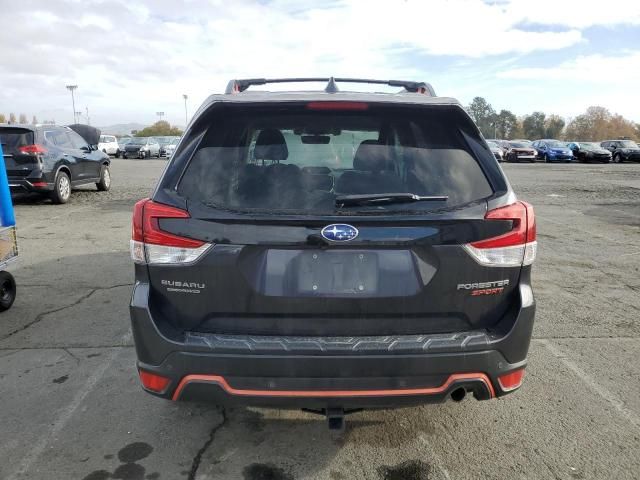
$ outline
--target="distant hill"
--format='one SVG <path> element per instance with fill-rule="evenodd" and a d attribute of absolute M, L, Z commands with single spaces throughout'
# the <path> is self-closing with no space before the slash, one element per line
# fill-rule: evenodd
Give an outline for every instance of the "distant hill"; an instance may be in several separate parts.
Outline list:
<path fill-rule="evenodd" d="M 102 134 L 121 135 L 130 135 L 132 130 L 142 130 L 147 125 L 136 123 L 127 123 L 125 124 L 117 124 L 108 126 L 104 126 L 98 127 L 101 131 Z"/>

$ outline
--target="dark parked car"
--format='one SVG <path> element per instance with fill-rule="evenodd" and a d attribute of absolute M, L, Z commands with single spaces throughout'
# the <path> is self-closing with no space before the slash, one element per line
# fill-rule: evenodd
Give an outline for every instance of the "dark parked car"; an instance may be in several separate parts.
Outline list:
<path fill-rule="evenodd" d="M 474 122 L 455 99 L 436 97 L 430 85 L 419 82 L 375 81 L 405 88 L 402 94 L 340 92 L 336 86 L 348 80 L 330 79 L 325 91 L 243 93 L 249 86 L 273 80 L 232 80 L 225 95 L 211 95 L 197 111 L 150 199 L 141 200 L 134 208 L 131 248 L 136 278 L 130 309 L 141 383 L 148 392 L 167 399 L 304 408 L 328 415 L 330 426 L 341 426 L 343 414 L 358 408 L 398 406 L 463 399 L 467 392 L 482 400 L 505 395 L 521 386 L 536 309 L 529 275 L 536 253 L 536 230 L 533 207 L 518 200 Z M 374 81 L 347 79 L 352 83 Z"/>
<path fill-rule="evenodd" d="M 157 140 L 152 137 L 133 137 L 124 147 L 122 154 L 122 158 L 139 158 L 141 159 L 154 157 L 160 158 L 160 146 Z"/>
<path fill-rule="evenodd" d="M 553 162 L 571 162 L 574 160 L 573 153 L 569 147 L 568 147 L 566 142 L 562 142 L 558 140 L 548 139 L 534 141 L 531 146 L 537 151 L 538 158 L 543 160 L 548 163 Z"/>
<path fill-rule="evenodd" d="M 593 162 L 610 163 L 612 156 L 610 151 L 601 147 L 597 142 L 571 142 L 567 145 L 572 151 L 575 158 L 580 162 Z"/>
<path fill-rule="evenodd" d="M 126 144 L 130 142 L 132 139 L 132 137 L 122 137 L 117 140 L 118 144 L 118 148 L 116 154 L 116 158 L 120 158 L 123 154 L 125 149 Z"/>
<path fill-rule="evenodd" d="M 633 140 L 608 140 L 603 142 L 599 145 L 612 153 L 613 162 L 618 163 L 625 161 L 640 161 L 640 148 Z"/>
<path fill-rule="evenodd" d="M 96 149 L 101 131 L 88 126 L 80 125 L 72 126 L 84 135 L 84 138 L 69 127 L 50 125 L 36 125 L 0 124 L 0 140 L 2 144 L 7 172 L 12 192 L 34 192 L 50 196 L 54 203 L 66 203 L 70 198 L 72 187 L 94 183 L 101 192 L 110 189 L 111 179 L 109 170 L 110 160 L 108 155 Z"/>
<path fill-rule="evenodd" d="M 507 152 L 505 156 L 507 162 L 520 162 L 522 161 L 535 162 L 536 160 L 537 151 L 529 144 L 524 142 L 516 141 L 509 141 L 508 144 L 508 148 Z"/>

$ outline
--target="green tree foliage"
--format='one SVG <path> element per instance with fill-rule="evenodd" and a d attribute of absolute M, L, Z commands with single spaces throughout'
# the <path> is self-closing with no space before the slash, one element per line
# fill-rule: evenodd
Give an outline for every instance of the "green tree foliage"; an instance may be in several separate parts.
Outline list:
<path fill-rule="evenodd" d="M 183 132 L 179 128 L 170 125 L 167 121 L 162 120 L 157 122 L 151 126 L 145 128 L 134 134 L 138 137 L 161 136 L 180 136 Z"/>
<path fill-rule="evenodd" d="M 27 116 L 25 114 L 21 113 L 19 117 L 19 123 L 22 124 L 26 124 L 28 123 Z"/>
<path fill-rule="evenodd" d="M 519 131 L 518 118 L 509 110 L 501 110 L 495 117 L 495 128 L 496 138 L 503 139 L 511 139 L 516 138 L 515 134 Z"/>
<path fill-rule="evenodd" d="M 496 113 L 492 106 L 482 97 L 475 97 L 467 109 L 470 115 L 484 136 L 488 138 L 493 138 L 495 131 Z"/>
<path fill-rule="evenodd" d="M 561 117 L 557 115 L 551 115 L 546 119 L 545 126 L 545 138 L 560 138 L 565 125 L 565 121 Z"/>
<path fill-rule="evenodd" d="M 0 113 L 0 123 L 6 123 L 6 119 L 5 115 Z"/>
<path fill-rule="evenodd" d="M 523 132 L 525 137 L 529 139 L 539 139 L 545 137 L 546 130 L 545 125 L 546 115 L 542 112 L 533 112 L 532 114 L 528 115 L 523 119 L 522 126 Z"/>

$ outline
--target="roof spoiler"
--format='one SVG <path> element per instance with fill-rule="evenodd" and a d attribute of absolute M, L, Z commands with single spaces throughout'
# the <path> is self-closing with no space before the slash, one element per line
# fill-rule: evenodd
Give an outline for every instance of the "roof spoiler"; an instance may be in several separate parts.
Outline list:
<path fill-rule="evenodd" d="M 377 84 L 403 88 L 405 92 L 423 94 L 434 97 L 436 96 L 434 89 L 429 83 L 413 81 L 352 78 L 316 77 L 304 77 L 300 78 L 280 78 L 268 79 L 264 78 L 242 79 L 234 79 L 229 81 L 225 93 L 228 94 L 234 94 L 242 92 L 255 85 L 263 85 L 273 83 L 289 83 L 312 82 L 328 82 L 324 90 L 328 93 L 335 93 L 339 91 L 336 83 L 352 83 Z"/>

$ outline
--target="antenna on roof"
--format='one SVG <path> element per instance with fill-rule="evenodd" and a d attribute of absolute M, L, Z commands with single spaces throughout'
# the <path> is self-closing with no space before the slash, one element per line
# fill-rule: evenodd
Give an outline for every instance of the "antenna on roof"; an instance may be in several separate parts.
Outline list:
<path fill-rule="evenodd" d="M 338 88 L 334 78 L 334 76 L 330 77 L 327 85 L 324 90 L 327 93 L 335 93 L 339 92 L 339 88 Z"/>

